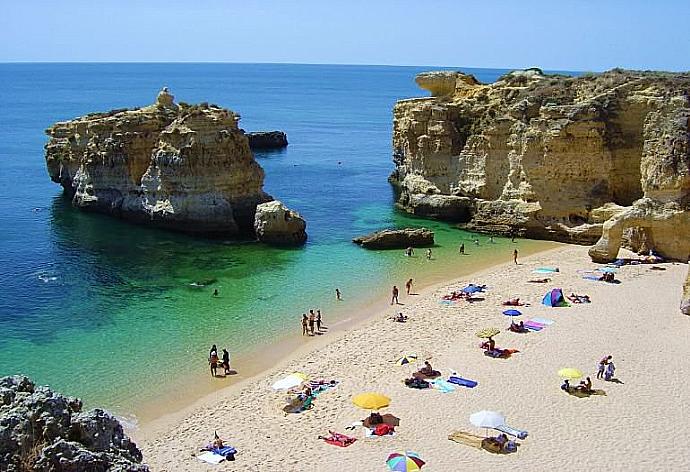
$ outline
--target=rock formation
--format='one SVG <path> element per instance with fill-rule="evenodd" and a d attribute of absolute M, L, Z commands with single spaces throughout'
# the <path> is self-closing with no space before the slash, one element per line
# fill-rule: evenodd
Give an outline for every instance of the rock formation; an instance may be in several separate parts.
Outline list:
<path fill-rule="evenodd" d="M 265 132 L 252 132 L 246 133 L 249 143 L 249 145 L 252 150 L 271 149 L 280 149 L 288 146 L 287 135 L 281 131 L 267 131 Z"/>
<path fill-rule="evenodd" d="M 508 73 L 493 84 L 480 84 L 474 77 L 457 72 L 420 73 L 416 83 L 432 93 L 432 97 L 398 101 L 394 110 L 394 171 L 390 179 L 399 192 L 398 205 L 411 213 L 461 222 L 469 229 L 588 244 L 602 238 L 590 252 L 595 260 L 612 260 L 621 242 L 636 250 L 654 249 L 667 258 L 686 260 L 690 250 L 688 207 L 690 203 L 690 75 L 616 70 L 579 77 L 544 75 L 538 68 Z"/>
<path fill-rule="evenodd" d="M 258 240 L 269 244 L 289 246 L 298 246 L 303 244 L 307 241 L 306 226 L 306 222 L 300 215 L 284 206 L 280 201 L 276 200 L 258 205 L 256 209 L 254 228 Z"/>
<path fill-rule="evenodd" d="M 406 228 L 404 229 L 388 229 L 372 233 L 368 235 L 358 237 L 353 239 L 354 243 L 358 244 L 367 249 L 401 249 L 411 247 L 420 247 L 434 245 L 434 234 L 431 230 L 424 228 Z"/>
<path fill-rule="evenodd" d="M 125 435 L 119 422 L 107 412 L 98 409 L 83 413 L 81 400 L 59 394 L 46 387 L 37 386 L 25 376 L 0 377 L 0 470 L 10 472 L 36 471 L 41 472 L 103 472 L 107 471 L 148 472 L 149 468 L 141 463 L 142 454 L 133 442 Z"/>
<path fill-rule="evenodd" d="M 51 137 L 45 147 L 47 168 L 52 181 L 61 184 L 76 206 L 82 209 L 106 213 L 134 221 L 192 233 L 229 236 L 252 232 L 256 205 L 273 199 L 263 191 L 264 172 L 252 155 L 247 138 L 238 127 L 239 116 L 229 110 L 205 103 L 198 105 L 175 104 L 172 97 L 165 88 L 158 96 L 155 104 L 143 108 L 90 114 L 71 121 L 56 123 L 45 132 Z"/>

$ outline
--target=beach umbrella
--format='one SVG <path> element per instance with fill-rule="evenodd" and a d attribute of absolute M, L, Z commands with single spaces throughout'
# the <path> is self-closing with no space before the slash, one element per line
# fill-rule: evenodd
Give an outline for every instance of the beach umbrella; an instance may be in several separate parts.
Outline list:
<path fill-rule="evenodd" d="M 404 365 L 412 363 L 417 361 L 418 358 L 417 355 L 406 355 L 396 360 L 396 364 L 401 366 Z"/>
<path fill-rule="evenodd" d="M 295 372 L 275 382 L 271 387 L 275 390 L 288 390 L 292 388 L 296 387 L 302 384 L 308 377 L 304 374 L 299 372 Z"/>
<path fill-rule="evenodd" d="M 385 407 L 389 405 L 391 400 L 386 396 L 382 394 L 373 392 L 368 392 L 355 395 L 352 399 L 352 401 L 355 405 L 365 409 L 377 410 Z"/>
<path fill-rule="evenodd" d="M 506 419 L 504 415 L 498 412 L 492 411 L 483 410 L 478 412 L 471 414 L 470 417 L 470 422 L 474 425 L 478 427 L 489 428 L 494 428 L 505 424 Z"/>
<path fill-rule="evenodd" d="M 565 379 L 571 380 L 575 380 L 580 378 L 583 377 L 583 373 L 579 370 L 574 368 L 563 368 L 558 371 L 558 376 Z"/>
<path fill-rule="evenodd" d="M 494 336 L 500 333 L 500 330 L 496 328 L 492 327 L 490 328 L 485 328 L 481 330 L 476 333 L 476 336 L 480 338 L 489 338 Z"/>
<path fill-rule="evenodd" d="M 509 309 L 504 311 L 503 312 L 504 315 L 513 317 L 514 316 L 519 316 L 523 314 L 518 310 L 514 309 Z"/>
<path fill-rule="evenodd" d="M 417 454 L 408 450 L 406 454 L 397 453 L 393 453 L 388 456 L 386 463 L 391 471 L 400 471 L 404 472 L 409 471 L 415 471 L 420 470 L 425 463 Z"/>

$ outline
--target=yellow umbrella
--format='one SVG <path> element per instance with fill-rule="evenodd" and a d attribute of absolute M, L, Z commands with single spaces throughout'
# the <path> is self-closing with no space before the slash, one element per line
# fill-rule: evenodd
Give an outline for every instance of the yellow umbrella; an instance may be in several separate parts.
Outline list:
<path fill-rule="evenodd" d="M 558 376 L 565 379 L 574 380 L 583 377 L 583 373 L 579 370 L 574 368 L 563 368 L 558 371 Z"/>
<path fill-rule="evenodd" d="M 476 336 L 480 338 L 487 338 L 492 337 L 500 333 L 500 329 L 492 327 L 490 328 L 485 328 L 481 330 L 476 333 Z"/>
<path fill-rule="evenodd" d="M 386 396 L 379 393 L 367 392 L 356 395 L 352 398 L 352 401 L 355 405 L 365 409 L 377 410 L 385 407 L 389 405 L 391 400 Z"/>

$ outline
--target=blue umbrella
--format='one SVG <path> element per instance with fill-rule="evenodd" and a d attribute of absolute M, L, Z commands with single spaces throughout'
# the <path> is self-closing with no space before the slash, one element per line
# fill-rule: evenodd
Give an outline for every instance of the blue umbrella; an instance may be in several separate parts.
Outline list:
<path fill-rule="evenodd" d="M 482 291 L 482 287 L 472 284 L 470 284 L 462 289 L 462 292 L 469 294 L 471 294 Z"/>
<path fill-rule="evenodd" d="M 504 311 L 503 312 L 504 315 L 513 317 L 514 316 L 519 316 L 523 314 L 519 311 L 514 309 L 509 309 Z"/>

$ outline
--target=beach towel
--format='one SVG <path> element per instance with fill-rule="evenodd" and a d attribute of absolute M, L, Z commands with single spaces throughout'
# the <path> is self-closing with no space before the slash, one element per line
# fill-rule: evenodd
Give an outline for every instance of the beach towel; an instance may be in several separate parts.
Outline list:
<path fill-rule="evenodd" d="M 458 443 L 477 448 L 481 449 L 482 445 L 483 437 L 470 433 L 462 431 L 455 431 L 448 435 L 448 439 Z"/>
<path fill-rule="evenodd" d="M 331 390 L 339 385 L 339 381 L 335 380 L 330 381 L 320 380 L 309 380 L 309 385 L 312 390 L 312 394 L 315 396 L 321 393 Z"/>
<path fill-rule="evenodd" d="M 225 460 L 224 456 L 214 453 L 210 451 L 207 451 L 196 455 L 197 459 L 207 463 L 216 465 Z"/>
<path fill-rule="evenodd" d="M 449 382 L 442 379 L 436 379 L 431 382 L 434 388 L 442 392 L 443 393 L 450 393 L 454 391 L 455 391 L 455 387 L 450 383 Z"/>
<path fill-rule="evenodd" d="M 591 274 L 593 275 L 584 275 L 582 278 L 586 280 L 600 281 L 600 276 L 598 276 Z"/>
<path fill-rule="evenodd" d="M 534 273 L 558 273 L 559 269 L 558 268 L 546 267 L 540 267 L 531 271 Z"/>
<path fill-rule="evenodd" d="M 533 320 L 527 320 L 524 324 L 525 328 L 532 331 L 538 331 L 542 330 L 545 326 L 545 325 L 540 323 Z"/>
<path fill-rule="evenodd" d="M 449 383 L 458 385 L 463 386 L 469 388 L 473 388 L 477 386 L 478 382 L 472 380 L 466 379 L 453 375 L 449 377 L 448 381 Z"/>
<path fill-rule="evenodd" d="M 524 430 L 520 430 L 507 425 L 503 425 L 493 428 L 504 433 L 511 436 L 516 437 L 519 439 L 524 439 L 528 436 L 528 432 Z"/>
<path fill-rule="evenodd" d="M 538 317 L 534 317 L 530 319 L 532 320 L 527 320 L 547 326 L 552 325 L 555 321 L 550 319 Z"/>
<path fill-rule="evenodd" d="M 330 432 L 330 435 L 327 437 L 319 437 L 327 443 L 335 446 L 342 447 L 347 447 L 353 444 L 357 439 L 357 438 L 352 437 L 342 434 L 335 432 Z"/>
<path fill-rule="evenodd" d="M 393 431 L 388 434 L 382 436 L 378 435 L 375 434 L 374 430 L 369 428 L 365 428 L 365 437 L 368 438 L 390 437 L 394 437 L 397 433 Z"/>

